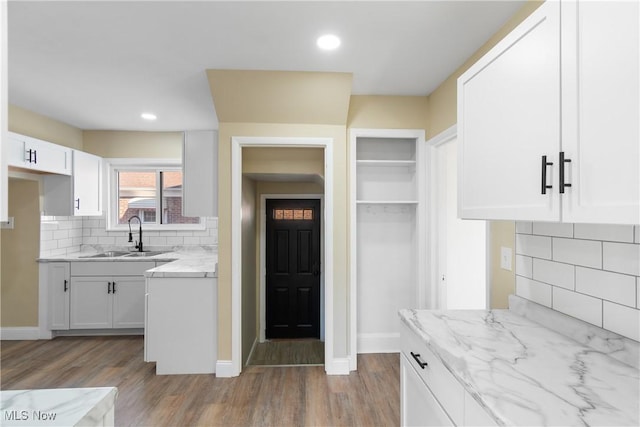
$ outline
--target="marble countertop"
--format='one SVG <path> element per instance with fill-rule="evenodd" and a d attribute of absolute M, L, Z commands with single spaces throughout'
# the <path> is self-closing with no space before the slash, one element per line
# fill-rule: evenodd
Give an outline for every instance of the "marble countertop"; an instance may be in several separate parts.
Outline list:
<path fill-rule="evenodd" d="M 508 310 L 467 310 L 437 311 L 400 309 L 400 317 L 429 347 L 480 405 L 501 425 L 640 425 L 640 378 L 638 369 L 613 358 L 601 351 L 595 350 Z"/>
<path fill-rule="evenodd" d="M 150 261 L 167 263 L 144 272 L 146 277 L 217 277 L 217 266 L 218 256 L 215 250 L 198 246 L 185 247 L 147 247 L 146 250 L 153 251 L 162 251 L 162 254 L 151 256 L 122 256 L 98 258 L 89 257 L 104 251 L 121 251 L 126 252 L 127 248 L 116 247 L 92 248 L 66 255 L 39 258 L 37 262 L 137 262 Z"/>
<path fill-rule="evenodd" d="M 104 416 L 113 408 L 118 391 L 116 387 L 102 387 L 100 388 L 82 388 L 0 391 L 1 401 L 1 425 L 6 426 L 57 426 L 98 425 L 102 422 Z"/>

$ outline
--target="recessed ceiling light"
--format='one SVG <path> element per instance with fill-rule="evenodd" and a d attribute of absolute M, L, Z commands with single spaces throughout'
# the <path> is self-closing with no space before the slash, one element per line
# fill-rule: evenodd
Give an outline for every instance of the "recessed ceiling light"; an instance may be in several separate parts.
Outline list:
<path fill-rule="evenodd" d="M 142 113 L 141 116 L 144 119 L 149 121 L 153 121 L 157 119 L 157 117 L 155 114 L 151 113 Z"/>
<path fill-rule="evenodd" d="M 339 47 L 342 41 L 335 35 L 331 34 L 327 34 L 322 36 L 317 39 L 317 45 L 320 49 L 327 50 L 333 50 Z"/>

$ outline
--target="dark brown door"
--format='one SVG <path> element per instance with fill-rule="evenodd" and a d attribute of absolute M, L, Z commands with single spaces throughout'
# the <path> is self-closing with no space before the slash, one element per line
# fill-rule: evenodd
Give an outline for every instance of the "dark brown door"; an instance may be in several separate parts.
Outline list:
<path fill-rule="evenodd" d="M 266 233 L 266 338 L 320 338 L 320 201 L 316 199 L 267 199 L 266 204 L 267 212 Z"/>

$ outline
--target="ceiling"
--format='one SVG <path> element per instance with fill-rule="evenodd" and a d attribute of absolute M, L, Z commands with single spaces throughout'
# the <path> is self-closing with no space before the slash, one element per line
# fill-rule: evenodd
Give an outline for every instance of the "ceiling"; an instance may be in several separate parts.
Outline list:
<path fill-rule="evenodd" d="M 290 1 L 140 1 L 45 1 L 41 2 L 9 0 L 8 8 L 9 102 L 13 104 L 83 129 L 170 131 L 206 129 L 216 129 L 218 124 L 205 69 L 216 69 L 345 72 L 353 74 L 352 93 L 359 95 L 428 95 L 501 27 L 525 1 Z M 342 38 L 342 46 L 334 52 L 319 51 L 315 45 L 316 37 L 327 32 L 335 33 Z M 159 118 L 149 123 L 139 118 L 143 111 L 153 111 Z"/>

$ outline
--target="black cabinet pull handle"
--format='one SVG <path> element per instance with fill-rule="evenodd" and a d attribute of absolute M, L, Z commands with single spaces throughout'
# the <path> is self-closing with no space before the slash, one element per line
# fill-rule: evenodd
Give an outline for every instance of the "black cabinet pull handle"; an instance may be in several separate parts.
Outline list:
<path fill-rule="evenodd" d="M 425 369 L 426 366 L 428 366 L 428 363 L 421 360 L 420 359 L 420 354 L 416 354 L 412 352 L 410 352 L 411 355 L 421 368 L 421 369 Z"/>
<path fill-rule="evenodd" d="M 34 155 L 34 163 L 37 164 L 37 150 L 34 149 L 33 151 Z"/>
<path fill-rule="evenodd" d="M 115 294 L 116 292 L 116 282 L 112 282 L 112 293 Z"/>
<path fill-rule="evenodd" d="M 79 198 L 77 199 L 76 200 L 76 209 L 78 209 L 79 211 L 80 207 L 80 198 Z"/>
<path fill-rule="evenodd" d="M 32 163 L 32 149 L 29 149 L 28 152 L 29 156 L 27 160 L 30 163 Z"/>
<path fill-rule="evenodd" d="M 541 177 L 542 175 L 541 184 L 541 194 L 546 194 L 546 190 L 552 188 L 552 185 L 547 185 L 547 166 L 549 166 L 553 165 L 553 162 L 547 162 L 547 156 L 543 154 L 542 159 L 542 165 L 541 163 L 542 169 L 541 173 L 542 171 Z"/>
<path fill-rule="evenodd" d="M 65 278 L 64 283 L 64 292 L 67 292 L 68 288 L 68 282 Z"/>
<path fill-rule="evenodd" d="M 565 163 L 570 163 L 572 159 L 566 159 L 565 157 L 565 153 L 561 151 L 559 154 L 560 169 L 559 172 L 559 193 L 562 194 L 565 192 L 565 187 L 571 187 L 571 183 L 566 183 L 565 180 Z"/>
<path fill-rule="evenodd" d="M 108 294 L 112 293 L 111 292 L 111 282 L 108 282 Z"/>

